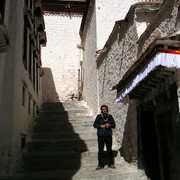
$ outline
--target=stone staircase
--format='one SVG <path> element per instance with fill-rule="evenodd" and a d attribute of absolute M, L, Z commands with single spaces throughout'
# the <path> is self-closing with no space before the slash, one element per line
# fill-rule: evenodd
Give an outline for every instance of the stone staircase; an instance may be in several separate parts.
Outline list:
<path fill-rule="evenodd" d="M 94 118 L 91 114 L 85 102 L 71 101 L 72 102 L 54 103 L 44 103 L 37 118 L 36 119 L 31 137 L 27 144 L 26 150 L 23 154 L 22 159 L 22 163 L 23 167 L 21 171 L 11 179 L 16 180 L 111 180 L 109 179 L 118 180 L 146 180 L 144 173 L 136 169 L 136 167 L 129 164 L 124 161 L 119 154 L 115 141 L 113 147 L 115 158 L 115 163 L 116 169 L 109 169 L 106 165 L 104 169 L 97 171 L 96 168 L 98 162 L 97 159 L 97 140 L 96 131 L 93 127 Z"/>

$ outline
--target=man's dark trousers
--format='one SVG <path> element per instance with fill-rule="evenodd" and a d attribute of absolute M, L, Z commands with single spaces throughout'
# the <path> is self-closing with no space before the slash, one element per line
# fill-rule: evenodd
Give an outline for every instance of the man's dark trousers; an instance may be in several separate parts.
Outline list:
<path fill-rule="evenodd" d="M 104 166 L 103 161 L 103 157 L 104 145 L 106 144 L 107 151 L 108 155 L 108 165 L 113 165 L 114 163 L 114 158 L 112 148 L 112 136 L 98 136 L 98 156 L 99 166 Z"/>

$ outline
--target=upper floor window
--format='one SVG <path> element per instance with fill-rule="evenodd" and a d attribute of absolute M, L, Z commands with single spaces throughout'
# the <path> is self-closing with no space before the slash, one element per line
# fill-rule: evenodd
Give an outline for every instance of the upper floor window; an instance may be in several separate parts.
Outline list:
<path fill-rule="evenodd" d="M 4 20 L 5 6 L 5 4 L 6 0 L 0 0 L 0 24 L 3 24 Z"/>
<path fill-rule="evenodd" d="M 22 87 L 22 104 L 25 108 L 25 104 L 26 94 L 26 88 L 24 84 Z"/>

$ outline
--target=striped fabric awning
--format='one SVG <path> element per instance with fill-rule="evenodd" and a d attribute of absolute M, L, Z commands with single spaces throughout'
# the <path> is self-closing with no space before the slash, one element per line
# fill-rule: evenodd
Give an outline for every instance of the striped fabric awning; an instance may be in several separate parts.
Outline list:
<path fill-rule="evenodd" d="M 161 66 L 169 68 L 180 68 L 180 51 L 176 50 L 165 49 L 161 49 L 161 51 L 159 52 L 153 57 L 148 61 L 148 63 L 143 66 L 133 78 L 123 87 L 118 91 L 116 99 L 116 102 L 120 102 L 121 101 L 126 97 L 127 97 L 130 92 L 142 81 L 149 75 L 149 73 L 156 69 L 157 67 Z"/>

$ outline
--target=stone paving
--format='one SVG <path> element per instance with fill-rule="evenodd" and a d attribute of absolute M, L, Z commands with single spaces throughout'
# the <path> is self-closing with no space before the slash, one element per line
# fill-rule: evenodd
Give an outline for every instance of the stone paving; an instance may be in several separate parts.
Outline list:
<path fill-rule="evenodd" d="M 106 166 L 103 169 L 96 171 L 97 161 L 97 141 L 96 130 L 92 126 L 94 119 L 85 102 L 71 101 L 72 102 L 56 103 L 44 103 L 38 116 L 35 122 L 32 134 L 22 158 L 22 170 L 9 179 L 14 180 L 111 180 L 109 179 L 118 180 L 145 180 L 147 179 L 143 172 L 139 170 L 134 166 L 125 162 L 123 158 L 120 155 L 115 140 L 113 143 L 113 149 L 115 157 L 115 163 L 116 169 L 111 169 Z"/>

